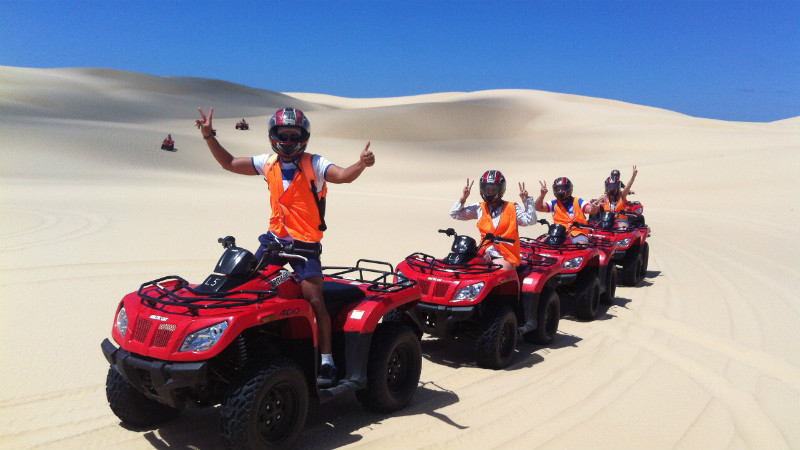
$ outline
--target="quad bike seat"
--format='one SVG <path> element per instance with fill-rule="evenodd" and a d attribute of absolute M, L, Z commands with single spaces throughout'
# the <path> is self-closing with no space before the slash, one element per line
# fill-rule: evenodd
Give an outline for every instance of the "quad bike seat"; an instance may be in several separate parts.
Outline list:
<path fill-rule="evenodd" d="M 336 317 L 343 307 L 351 303 L 364 299 L 366 295 L 363 290 L 356 286 L 333 281 L 323 281 L 323 297 L 326 308 L 330 317 L 332 318 Z"/>

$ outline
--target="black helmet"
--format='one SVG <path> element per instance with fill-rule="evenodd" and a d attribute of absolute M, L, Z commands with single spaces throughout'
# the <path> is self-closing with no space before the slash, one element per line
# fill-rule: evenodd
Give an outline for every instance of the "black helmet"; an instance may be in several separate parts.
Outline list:
<path fill-rule="evenodd" d="M 489 170 L 484 173 L 480 179 L 480 193 L 483 200 L 490 204 L 497 202 L 502 198 L 506 188 L 506 180 L 500 171 L 494 170 Z"/>
<path fill-rule="evenodd" d="M 545 239 L 545 243 L 551 245 L 559 245 L 563 244 L 566 240 L 567 233 L 566 232 L 566 227 L 563 225 L 554 223 L 549 226 L 547 237 Z"/>
<path fill-rule="evenodd" d="M 616 178 L 620 178 L 620 171 L 615 169 L 616 170 L 612 170 L 610 174 L 610 177 Z"/>
<path fill-rule="evenodd" d="M 552 186 L 555 197 L 559 200 L 563 200 L 570 197 L 572 195 L 573 185 L 569 179 L 565 177 L 560 177 L 555 179 Z"/>
<path fill-rule="evenodd" d="M 272 148 L 279 155 L 286 158 L 296 158 L 305 151 L 310 135 L 310 123 L 305 115 L 302 111 L 290 107 L 286 107 L 277 111 L 272 117 L 269 122 L 269 129 L 268 133 Z"/>
<path fill-rule="evenodd" d="M 607 230 L 613 229 L 615 221 L 616 214 L 611 211 L 604 211 L 600 214 L 599 227 Z"/>

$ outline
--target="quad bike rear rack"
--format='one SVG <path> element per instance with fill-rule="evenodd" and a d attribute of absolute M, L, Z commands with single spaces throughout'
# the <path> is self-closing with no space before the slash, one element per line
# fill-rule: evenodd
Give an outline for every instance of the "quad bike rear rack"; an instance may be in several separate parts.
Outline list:
<path fill-rule="evenodd" d="M 152 308 L 157 304 L 173 306 L 186 307 L 195 316 L 199 309 L 232 308 L 231 307 L 252 305 L 277 296 L 277 289 L 255 291 L 251 290 L 239 290 L 224 292 L 203 292 L 191 287 L 188 281 L 179 276 L 172 275 L 153 280 L 142 284 L 136 294 Z M 215 303 L 207 303 L 197 304 L 201 302 L 217 302 Z M 249 296 L 244 299 L 240 296 Z M 187 293 L 192 295 L 182 295 Z"/>
<path fill-rule="evenodd" d="M 392 265 L 387 262 L 364 259 L 359 259 L 356 263 L 356 267 L 338 266 L 322 266 L 323 275 L 331 278 L 352 281 L 369 284 L 367 291 L 383 293 L 392 293 L 404 290 L 416 285 L 416 281 L 410 280 L 404 280 L 400 282 L 389 281 L 392 278 L 398 279 L 402 277 L 394 272 Z M 388 266 L 389 271 L 368 267 L 363 267 L 361 263 L 367 263 Z"/>

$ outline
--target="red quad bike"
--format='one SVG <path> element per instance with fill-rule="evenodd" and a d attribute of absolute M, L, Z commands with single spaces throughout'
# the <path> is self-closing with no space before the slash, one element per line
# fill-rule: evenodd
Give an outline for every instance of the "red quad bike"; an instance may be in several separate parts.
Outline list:
<path fill-rule="evenodd" d="M 165 139 L 162 143 L 161 148 L 163 150 L 172 151 L 174 152 L 178 150 L 174 147 L 174 140 L 169 140 Z"/>
<path fill-rule="evenodd" d="M 616 244 L 613 259 L 614 265 L 618 265 L 621 271 L 620 278 L 621 284 L 628 286 L 636 286 L 644 280 L 649 262 L 649 243 L 645 241 L 650 235 L 650 227 L 645 225 L 641 217 L 629 212 L 624 212 L 628 217 L 629 226 L 624 226 L 616 220 L 618 214 L 611 212 L 601 212 L 597 221 L 590 220 L 589 224 L 592 228 L 594 237 L 612 241 Z"/>
<path fill-rule="evenodd" d="M 611 304 L 615 295 L 616 285 L 616 266 L 610 262 L 614 254 L 614 242 L 600 237 L 592 238 L 588 244 L 567 242 L 569 231 L 564 225 L 550 224 L 545 218 L 538 221 L 548 226 L 548 233 L 534 239 L 521 237 L 521 247 L 542 257 L 556 258 L 559 269 L 555 281 L 555 289 L 561 301 L 561 311 L 566 315 L 573 315 L 580 320 L 589 321 L 594 320 L 599 312 L 599 303 Z M 582 226 L 576 223 L 572 227 Z"/>
<path fill-rule="evenodd" d="M 310 304 L 303 299 L 301 287 L 294 274 L 280 266 L 262 265 L 267 255 L 275 254 L 289 258 L 303 258 L 304 250 L 273 243 L 259 262 L 250 251 L 236 246 L 233 237 L 219 239 L 225 249 L 214 270 L 201 284 L 191 284 L 179 276 L 168 276 L 141 284 L 138 290 L 125 296 L 118 306 L 111 334 L 115 344 L 106 338 L 100 347 L 111 366 L 107 376 L 106 393 L 111 409 L 125 425 L 148 428 L 176 417 L 182 408 L 220 406 L 221 433 L 227 447 L 234 449 L 274 449 L 291 447 L 303 429 L 312 399 L 321 404 L 352 391 L 365 408 L 380 412 L 391 412 L 407 406 L 417 389 L 421 368 L 421 348 L 415 332 L 399 322 L 378 323 L 387 312 L 399 307 L 412 307 L 420 298 L 419 287 L 414 282 L 393 283 L 397 275 L 389 263 L 359 259 L 355 267 L 324 267 L 324 299 L 332 320 L 333 354 L 341 378 L 333 387 L 317 387 L 318 358 L 316 320 Z"/>
<path fill-rule="evenodd" d="M 475 358 L 478 366 L 499 370 L 510 365 L 513 359 L 519 333 L 528 342 L 547 344 L 552 342 L 556 334 L 560 317 L 559 300 L 552 288 L 551 281 L 559 271 L 556 259 L 546 257 L 523 251 L 523 261 L 516 272 L 501 270 L 501 265 L 488 262 L 478 255 L 479 248 L 486 242 L 514 242 L 487 233 L 481 243 L 466 235 L 457 235 L 453 228 L 438 231 L 454 238 L 450 253 L 442 260 L 423 253 L 411 254 L 397 266 L 397 274 L 403 279 L 416 281 L 421 288 L 422 300 L 411 308 L 403 308 L 390 313 L 390 319 L 417 327 L 419 337 L 423 332 L 439 338 L 469 336 L 475 339 Z"/>
<path fill-rule="evenodd" d="M 238 130 L 249 130 L 249 124 L 245 121 L 240 121 L 236 123 L 235 128 Z"/>

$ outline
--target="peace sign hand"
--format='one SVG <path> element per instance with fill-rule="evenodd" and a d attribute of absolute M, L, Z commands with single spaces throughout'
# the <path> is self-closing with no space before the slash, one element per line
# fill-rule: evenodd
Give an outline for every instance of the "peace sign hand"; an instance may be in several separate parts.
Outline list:
<path fill-rule="evenodd" d="M 521 183 L 519 183 L 520 193 L 520 197 L 523 201 L 528 198 L 529 195 L 528 192 L 525 187 L 525 183 L 523 182 Z"/>
<path fill-rule="evenodd" d="M 474 181 L 474 179 L 471 183 L 468 177 L 466 186 L 463 189 L 462 197 L 461 197 L 460 201 L 463 205 L 466 201 L 466 200 L 470 194 L 472 185 L 473 185 Z"/>
<path fill-rule="evenodd" d="M 540 194 L 543 199 L 545 195 L 546 195 L 548 191 L 546 182 L 544 181 L 540 181 Z"/>
<path fill-rule="evenodd" d="M 200 130 L 203 137 L 211 137 L 214 133 L 212 122 L 213 112 L 214 108 L 212 106 L 207 117 L 201 108 L 198 109 L 203 120 L 199 119 L 198 118 L 195 122 L 196 127 Z"/>

